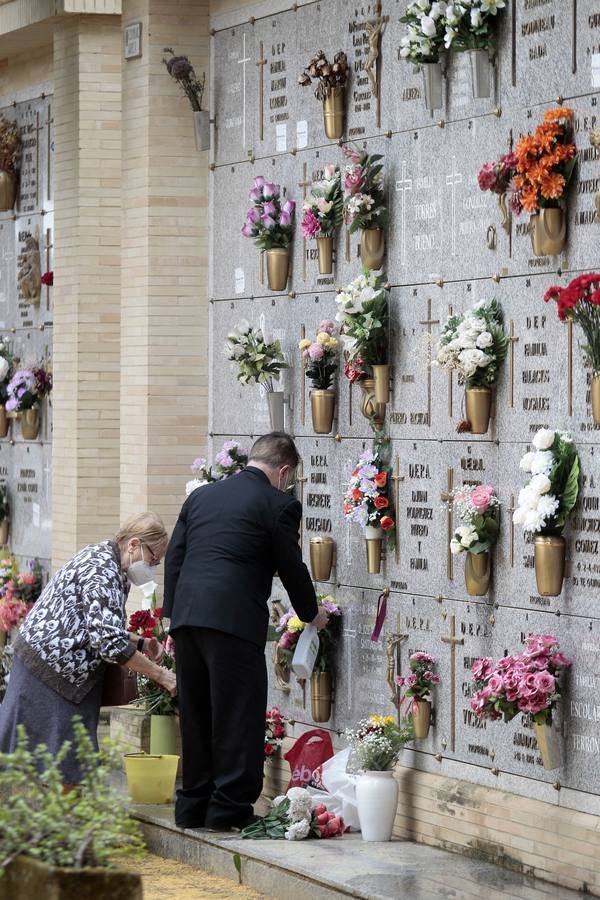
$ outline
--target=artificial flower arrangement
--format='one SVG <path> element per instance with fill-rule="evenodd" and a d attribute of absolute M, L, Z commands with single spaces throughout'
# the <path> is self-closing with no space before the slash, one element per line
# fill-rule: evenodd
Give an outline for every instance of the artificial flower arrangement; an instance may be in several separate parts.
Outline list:
<path fill-rule="evenodd" d="M 164 53 L 170 54 L 169 58 L 163 57 L 162 61 L 166 68 L 168 73 L 176 82 L 186 95 L 194 112 L 196 144 L 198 150 L 208 150 L 210 145 L 210 113 L 206 110 L 202 110 L 202 104 L 205 90 L 206 80 L 205 71 L 199 79 L 188 56 L 175 54 L 172 48 L 164 48 Z"/>
<path fill-rule="evenodd" d="M 490 62 L 491 44 L 497 22 L 497 13 L 506 7 L 505 0 L 470 0 L 467 4 L 456 2 L 446 4 L 445 19 L 446 24 L 445 41 L 446 49 L 469 53 L 472 81 L 473 97 L 477 99 L 490 97 Z"/>
<path fill-rule="evenodd" d="M 297 82 L 302 86 L 309 86 L 312 82 L 316 82 L 315 97 L 323 103 L 324 125 L 326 136 L 332 140 L 339 140 L 343 135 L 345 120 L 345 90 L 350 73 L 350 69 L 346 55 L 343 51 L 338 51 L 334 58 L 333 63 L 329 62 L 323 51 L 319 50 L 311 59 L 299 77 Z"/>
<path fill-rule="evenodd" d="M 476 486 L 464 485 L 452 495 L 453 508 L 461 524 L 456 530 L 450 544 L 451 553 L 457 555 L 465 551 L 465 580 L 467 591 L 470 596 L 482 596 L 488 591 L 491 573 L 491 549 L 498 538 L 500 511 L 500 503 L 495 489 L 492 485 L 483 484 Z"/>
<path fill-rule="evenodd" d="M 329 164 L 324 167 L 323 180 L 313 183 L 309 195 L 303 203 L 303 216 L 301 224 L 302 233 L 305 239 L 311 239 L 316 238 L 318 251 L 319 274 L 331 274 L 333 270 L 333 245 L 335 232 L 340 228 L 343 220 L 343 196 L 340 171 L 338 166 Z"/>
<path fill-rule="evenodd" d="M 267 273 L 269 289 L 277 291 L 284 290 L 288 280 L 290 248 L 294 230 L 293 221 L 296 203 L 292 200 L 283 200 L 281 186 L 268 181 L 262 176 L 255 176 L 248 198 L 252 204 L 247 211 L 246 220 L 240 231 L 243 235 L 254 239 L 255 245 L 266 252 L 267 260 Z"/>
<path fill-rule="evenodd" d="M 237 379 L 243 385 L 259 384 L 267 394 L 272 430 L 283 431 L 283 391 L 274 391 L 273 381 L 279 380 L 282 369 L 288 368 L 278 340 L 268 341 L 261 328 L 256 328 L 243 318 L 226 337 L 224 352 L 227 359 L 232 362 L 232 368 L 238 368 Z"/>
<path fill-rule="evenodd" d="M 351 233 L 361 230 L 361 239 L 360 250 L 362 263 L 367 268 L 377 270 L 381 269 L 385 254 L 385 232 L 388 216 L 384 195 L 382 154 L 374 154 L 346 145 L 342 150 L 349 162 L 345 168 L 342 180 L 344 199 L 344 210 L 345 220 Z"/>
<path fill-rule="evenodd" d="M 241 838 L 258 840 L 271 839 L 301 840 L 309 837 L 320 838 L 328 838 L 343 834 L 346 829 L 343 819 L 330 813 L 324 804 L 315 804 L 306 788 L 291 787 L 285 795 L 274 798 L 269 813 L 241 831 Z"/>
<path fill-rule="evenodd" d="M 234 440 L 228 440 L 223 445 L 222 449 L 216 454 L 215 463 L 212 467 L 208 465 L 207 460 L 199 456 L 192 464 L 190 468 L 194 478 L 186 483 L 186 496 L 190 495 L 194 490 L 207 484 L 222 480 L 238 473 L 246 466 L 248 461 L 249 451 L 238 442 Z"/>
<path fill-rule="evenodd" d="M 385 275 L 376 275 L 371 271 L 365 269 L 362 274 L 352 281 L 336 298 L 337 310 L 336 319 L 340 324 L 346 362 L 344 373 L 351 383 L 358 382 L 363 393 L 361 412 L 380 428 L 385 417 L 385 405 L 389 400 L 389 385 L 390 373 L 388 361 L 388 346 L 389 314 Z"/>
<path fill-rule="evenodd" d="M 330 594 L 317 594 L 318 607 L 323 607 L 329 615 L 328 625 L 318 631 L 319 648 L 311 678 L 311 699 L 312 717 L 315 722 L 327 722 L 331 715 L 331 704 L 335 647 L 340 634 L 342 610 L 338 601 Z M 292 608 L 281 617 L 276 629 L 281 636 L 275 648 L 277 662 L 290 672 L 296 646 L 306 624 L 297 615 Z"/>
<path fill-rule="evenodd" d="M 562 532 L 577 502 L 579 492 L 580 470 L 579 458 L 569 433 L 542 428 L 532 438 L 533 450 L 526 453 L 520 461 L 520 469 L 531 476 L 529 482 L 519 493 L 517 507 L 513 514 L 513 523 L 522 526 L 525 533 L 534 535 L 534 558 L 538 593 L 543 596 L 558 596 L 562 590 L 565 562 L 565 541 Z"/>
<path fill-rule="evenodd" d="M 52 372 L 41 364 L 30 368 L 22 368 L 15 371 L 6 387 L 7 398 L 5 405 L 6 412 L 14 417 L 20 418 L 22 434 L 25 440 L 34 440 L 38 437 L 40 423 L 39 419 L 40 405 L 43 398 L 52 391 Z"/>
<path fill-rule="evenodd" d="M 424 739 L 428 737 L 431 720 L 431 693 L 432 687 L 439 684 L 441 679 L 435 672 L 436 658 L 422 651 L 417 651 L 410 656 L 409 661 L 410 674 L 406 676 L 396 676 L 394 680 L 397 686 L 406 688 L 400 706 L 406 701 L 409 705 L 409 718 L 412 724 L 414 737 L 418 739 Z"/>
<path fill-rule="evenodd" d="M 267 710 L 265 714 L 265 729 L 264 754 L 266 759 L 271 758 L 282 745 L 283 741 L 286 736 L 286 724 L 288 720 L 281 712 L 277 706 Z"/>
<path fill-rule="evenodd" d="M 299 346 L 303 360 L 306 377 L 310 379 L 312 387 L 311 394 L 311 406 L 313 429 L 317 434 L 329 434 L 332 429 L 335 406 L 335 392 L 332 387 L 333 378 L 338 367 L 339 342 L 335 335 L 336 327 L 333 321 L 326 319 L 320 323 L 315 339 L 312 341 L 307 338 L 300 339 Z"/>
<path fill-rule="evenodd" d="M 480 170 L 477 177 L 480 190 L 490 192 L 496 195 L 502 218 L 502 227 L 508 234 L 510 231 L 510 221 L 509 210 L 517 216 L 521 214 L 522 210 L 521 194 L 515 182 L 517 171 L 517 157 L 512 151 L 501 156 L 498 161 L 485 163 Z"/>
<path fill-rule="evenodd" d="M 406 30 L 400 41 L 400 57 L 416 64 L 423 74 L 426 109 L 433 111 L 442 108 L 443 103 L 441 54 L 443 54 L 446 36 L 445 2 L 428 2 L 428 0 L 418 0 L 410 3 L 400 21 L 406 26 Z"/>
<path fill-rule="evenodd" d="M 520 195 L 520 202 L 524 210 L 530 214 L 530 227 L 533 250 L 535 256 L 556 255 L 563 251 L 566 240 L 566 218 L 563 203 L 571 179 L 577 164 L 577 150 L 574 140 L 574 118 L 572 108 L 559 107 L 546 112 L 543 121 L 532 134 L 525 135 L 518 143 L 515 150 L 517 165 L 515 183 Z"/>
<path fill-rule="evenodd" d="M 492 394 L 491 389 L 497 380 L 500 367 L 507 355 L 508 341 L 505 331 L 502 309 L 497 301 L 493 299 L 480 301 L 468 313 L 449 316 L 442 330 L 436 353 L 435 364 L 449 372 L 456 372 L 460 383 L 465 385 L 466 415 L 471 433 L 482 434 L 488 431 L 491 408 Z M 460 430 L 467 430 L 461 425 Z"/>
<path fill-rule="evenodd" d="M 129 620 L 128 631 L 141 637 L 148 639 L 155 638 L 164 647 L 164 655 L 161 662 L 162 666 L 174 672 L 176 668 L 175 659 L 175 649 L 173 639 L 169 636 L 162 614 L 162 607 L 156 607 L 156 595 L 153 594 L 151 609 L 141 609 L 132 613 Z M 145 676 L 138 674 L 138 697 L 132 703 L 142 707 L 149 716 L 167 716 L 174 717 L 178 711 L 177 697 L 174 697 L 164 688 Z M 151 718 L 151 753 L 153 740 L 152 731 L 153 723 Z"/>
<path fill-rule="evenodd" d="M 343 502 L 343 514 L 347 521 L 357 524 L 364 529 L 367 552 L 367 567 L 369 575 L 380 573 L 383 534 L 392 535 L 396 524 L 391 514 L 390 501 L 388 495 L 389 473 L 382 459 L 379 448 L 375 446 L 374 450 L 365 450 L 361 455 L 356 466 L 352 472 Z"/>
<path fill-rule="evenodd" d="M 559 320 L 575 322 L 583 331 L 586 341 L 582 348 L 585 361 L 591 372 L 591 395 L 593 420 L 596 425 L 600 425 L 600 274 L 592 273 L 578 276 L 572 280 L 566 288 L 555 286 L 549 288 L 544 297 L 545 301 L 556 301 Z"/>
<path fill-rule="evenodd" d="M 26 570 L 19 571 L 16 559 L 12 556 L 0 561 L 0 631 L 8 632 L 13 629 L 18 628 L 42 592 L 42 585 L 43 571 L 37 559 L 30 561 Z"/>
<path fill-rule="evenodd" d="M 4 211 L 12 209 L 16 200 L 17 186 L 17 174 L 21 155 L 22 145 L 19 128 L 16 122 L 11 122 L 0 115 L 0 210 Z"/>
<path fill-rule="evenodd" d="M 560 681 L 563 671 L 571 666 L 571 661 L 560 651 L 557 638 L 552 635 L 532 635 L 527 636 L 525 652 L 518 654 L 504 656 L 494 664 L 490 658 L 482 658 L 474 661 L 471 670 L 476 690 L 470 702 L 471 708 L 479 719 L 492 721 L 502 719 L 507 723 L 519 714 L 530 715 L 534 724 L 538 746 L 542 752 L 545 768 L 555 768 L 558 764 L 550 747 L 548 730 L 552 723 L 552 713 L 557 708 L 561 693 Z"/>

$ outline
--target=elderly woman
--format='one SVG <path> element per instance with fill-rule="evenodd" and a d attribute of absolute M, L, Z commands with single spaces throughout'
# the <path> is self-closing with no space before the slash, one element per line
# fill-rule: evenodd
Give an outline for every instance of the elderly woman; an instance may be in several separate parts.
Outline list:
<path fill-rule="evenodd" d="M 87 546 L 60 569 L 49 582 L 23 623 L 14 644 L 13 664 L 5 698 L 0 708 L 0 751 L 11 752 L 15 747 L 18 724 L 24 725 L 31 745 L 43 743 L 55 754 L 66 740 L 72 740 L 72 719 L 75 714 L 81 717 L 95 746 L 104 675 L 107 662 L 123 665 L 148 677 L 174 695 L 176 691 L 175 674 L 157 664 L 162 657 L 162 649 L 155 639 L 143 639 L 127 633 L 125 605 L 130 583 L 140 585 L 150 581 L 166 550 L 168 537 L 161 519 L 153 513 L 144 513 L 133 518 L 123 526 L 114 539 Z M 72 749 L 62 766 L 65 784 L 76 784 L 80 779 L 78 762 Z"/>

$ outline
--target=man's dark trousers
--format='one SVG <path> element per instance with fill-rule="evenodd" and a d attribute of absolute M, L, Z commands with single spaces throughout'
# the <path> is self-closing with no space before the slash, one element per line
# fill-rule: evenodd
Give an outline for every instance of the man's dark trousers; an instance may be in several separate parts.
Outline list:
<path fill-rule="evenodd" d="M 258 645 L 230 634 L 206 628 L 185 626 L 176 629 L 174 634 L 182 745 L 183 786 L 176 794 L 175 823 L 182 828 L 208 827 L 218 829 L 241 825 L 251 817 L 254 804 L 262 791 L 264 758 L 264 715 L 267 704 L 267 677 L 264 651 Z"/>

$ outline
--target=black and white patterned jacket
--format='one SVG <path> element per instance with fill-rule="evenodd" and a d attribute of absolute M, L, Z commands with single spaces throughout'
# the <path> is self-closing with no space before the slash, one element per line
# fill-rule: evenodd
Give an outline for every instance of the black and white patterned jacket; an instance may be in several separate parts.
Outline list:
<path fill-rule="evenodd" d="M 65 698 L 79 704 L 103 674 L 105 660 L 124 664 L 137 649 L 127 634 L 125 605 L 128 588 L 122 572 L 118 547 L 114 541 L 106 541 L 84 548 L 55 574 L 24 621 L 15 642 L 15 653 L 34 675 Z"/>

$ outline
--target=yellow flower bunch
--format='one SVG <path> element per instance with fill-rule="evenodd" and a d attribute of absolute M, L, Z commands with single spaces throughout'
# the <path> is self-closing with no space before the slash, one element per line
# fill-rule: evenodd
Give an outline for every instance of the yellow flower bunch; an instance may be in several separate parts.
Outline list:
<path fill-rule="evenodd" d="M 305 338 L 301 340 L 300 340 L 298 345 L 300 350 L 306 350 L 311 345 L 311 341 L 309 339 Z"/>
<path fill-rule="evenodd" d="M 287 624 L 287 630 L 293 632 L 299 632 L 303 630 L 306 624 L 297 616 L 292 616 L 294 617 L 290 618 Z"/>
<path fill-rule="evenodd" d="M 318 344 L 322 345 L 325 349 L 329 349 L 334 350 L 338 348 L 339 344 L 338 340 L 334 337 L 326 332 L 319 332 L 316 339 Z"/>
<path fill-rule="evenodd" d="M 394 717 L 390 716 L 373 715 L 368 718 L 368 723 L 373 726 L 384 728 L 394 723 L 395 721 Z"/>

